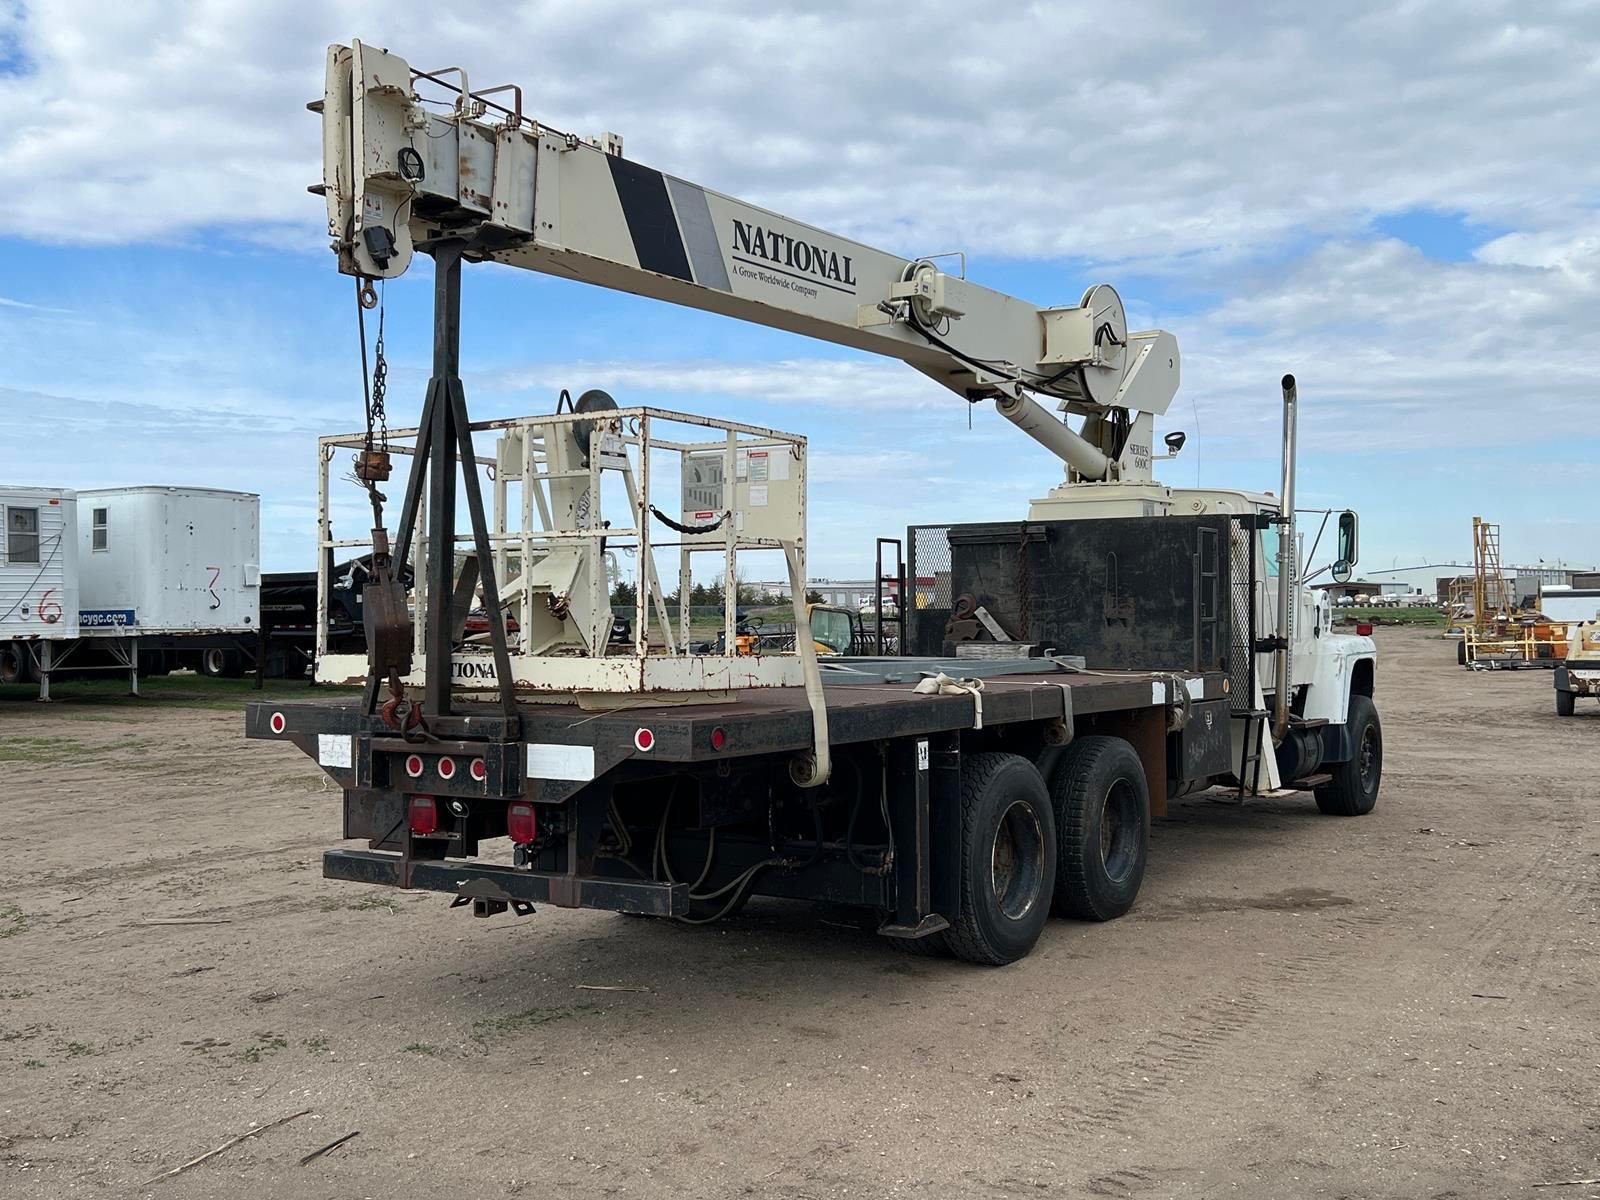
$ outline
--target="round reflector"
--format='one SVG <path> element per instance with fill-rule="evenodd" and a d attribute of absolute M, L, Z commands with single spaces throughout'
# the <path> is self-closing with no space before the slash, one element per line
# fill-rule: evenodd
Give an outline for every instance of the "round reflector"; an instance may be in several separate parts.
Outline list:
<path fill-rule="evenodd" d="M 282 734 L 286 727 L 286 718 L 282 712 L 274 712 L 269 719 L 269 727 L 274 734 Z"/>
<path fill-rule="evenodd" d="M 642 752 L 648 752 L 654 747 L 654 734 L 649 728 L 641 728 L 636 731 L 634 742 L 636 749 Z"/>
<path fill-rule="evenodd" d="M 405 772 L 411 778 L 420 778 L 424 768 L 424 762 L 418 754 L 410 754 L 405 761 Z"/>
<path fill-rule="evenodd" d="M 479 782 L 483 782 L 486 777 L 486 764 L 484 759 L 480 758 L 475 758 L 470 762 L 469 771 L 472 779 Z"/>
<path fill-rule="evenodd" d="M 456 772 L 456 766 L 453 759 L 448 756 L 443 756 L 438 760 L 437 767 L 438 773 L 441 778 L 447 780 L 452 778 Z"/>
<path fill-rule="evenodd" d="M 720 751 L 724 749 L 727 743 L 727 736 L 725 731 L 721 726 L 712 728 L 710 736 L 710 744 L 712 749 L 716 751 Z"/>

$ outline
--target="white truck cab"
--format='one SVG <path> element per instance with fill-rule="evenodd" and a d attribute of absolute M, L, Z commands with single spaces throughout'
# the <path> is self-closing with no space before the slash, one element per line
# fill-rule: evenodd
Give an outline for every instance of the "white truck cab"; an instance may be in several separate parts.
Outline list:
<path fill-rule="evenodd" d="M 1295 783 L 1317 788 L 1319 803 L 1331 811 L 1368 811 L 1375 800 L 1381 761 L 1381 735 L 1374 703 L 1376 650 L 1372 637 L 1334 632 L 1331 600 L 1325 592 L 1304 586 L 1310 564 L 1302 543 L 1285 562 L 1292 572 L 1288 589 L 1281 589 L 1279 542 L 1289 524 L 1265 524 L 1252 539 L 1241 524 L 1235 531 L 1235 561 L 1246 544 L 1253 543 L 1255 560 L 1254 637 L 1258 645 L 1287 630 L 1288 719 L 1278 735 L 1278 753 L 1263 755 L 1261 777 L 1252 791 L 1267 792 Z M 1029 520 L 1057 521 L 1089 518 L 1216 515 L 1281 517 L 1281 500 L 1273 494 L 1214 488 L 1173 488 L 1149 478 L 1100 482 L 1071 479 L 1030 504 Z M 1254 712 L 1276 708 L 1278 649 L 1259 652 L 1255 674 L 1261 692 L 1251 700 Z M 1340 513 L 1331 569 L 1348 577 L 1357 549 L 1355 514 Z M 1353 764 L 1354 784 L 1340 800 L 1325 795 L 1338 788 L 1341 764 Z M 1247 764 L 1248 728 L 1235 730 L 1236 759 L 1242 771 Z M 1286 622 L 1279 603 L 1286 594 L 1292 609 Z M 1367 781 L 1360 780 L 1364 755 Z"/>

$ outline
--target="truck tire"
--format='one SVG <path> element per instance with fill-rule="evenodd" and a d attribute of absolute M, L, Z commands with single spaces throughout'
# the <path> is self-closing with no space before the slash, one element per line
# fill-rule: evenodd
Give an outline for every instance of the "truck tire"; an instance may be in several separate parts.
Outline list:
<path fill-rule="evenodd" d="M 1018 755 L 984 752 L 963 758 L 960 794 L 960 862 L 957 912 L 943 938 L 951 953 L 965 961 L 988 965 L 1005 965 L 1026 956 L 1036 944 L 1050 915 L 1050 885 L 1055 876 L 1055 830 L 1048 791 L 1032 763 Z"/>
<path fill-rule="evenodd" d="M 15 642 L 0 643 L 0 684 L 24 684 L 36 682 L 28 649 L 23 644 Z"/>
<path fill-rule="evenodd" d="M 230 648 L 212 647 L 200 651 L 199 660 L 199 674 L 211 678 L 234 678 L 242 675 L 242 659 L 238 651 Z"/>
<path fill-rule="evenodd" d="M 1053 910 L 1057 915 L 1103 922 L 1121 916 L 1132 907 L 1142 882 L 1148 856 L 1150 817 L 1148 783 L 1140 758 L 1132 745 L 1120 737 L 1093 735 L 1073 740 L 1053 776 L 1051 789 L 1058 834 L 1058 849 Z"/>
<path fill-rule="evenodd" d="M 1350 760 L 1333 766 L 1331 782 L 1315 790 L 1315 797 L 1319 810 L 1327 815 L 1354 816 L 1369 814 L 1376 804 L 1382 775 L 1382 732 L 1376 708 L 1371 698 L 1360 694 L 1353 694 L 1350 700 L 1347 726 L 1350 731 L 1353 752 Z"/>
<path fill-rule="evenodd" d="M 1575 715 L 1575 694 L 1571 692 L 1557 689 L 1555 693 L 1555 706 L 1557 715 L 1566 717 Z"/>
<path fill-rule="evenodd" d="M 1465 636 L 1457 643 L 1457 657 L 1458 665 L 1463 666 L 1468 665 L 1467 656 L 1467 651 L 1465 641 Z"/>

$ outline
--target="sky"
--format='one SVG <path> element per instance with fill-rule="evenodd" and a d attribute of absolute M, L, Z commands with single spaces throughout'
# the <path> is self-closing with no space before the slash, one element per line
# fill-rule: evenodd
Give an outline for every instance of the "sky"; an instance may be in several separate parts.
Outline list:
<path fill-rule="evenodd" d="M 526 112 L 562 130 L 623 133 L 630 159 L 907 257 L 964 250 L 969 278 L 1041 305 L 1072 304 L 1095 281 L 1117 286 L 1135 327 L 1171 329 L 1183 353 L 1182 389 L 1157 431 L 1185 430 L 1188 445 L 1160 474 L 1168 484 L 1277 489 L 1281 375 L 1300 380 L 1300 502 L 1361 511 L 1363 568 L 1461 560 L 1475 513 L 1500 522 L 1505 561 L 1600 562 L 1600 528 L 1590 500 L 1600 449 L 1600 6 L 1590 3 L 1200 4 L 1154 0 L 1113 5 L 965 4 L 510 3 L 483 12 L 427 3 L 0 1 L 0 482 L 92 487 L 160 482 L 260 492 L 265 569 L 308 569 L 314 561 L 315 438 L 363 423 L 352 282 L 334 270 L 322 201 L 305 190 L 321 178 L 319 121 L 303 104 L 321 94 L 326 45 L 361 37 L 426 68 L 465 64 L 475 87 L 520 82 Z M 870 574 L 874 539 L 916 523 L 1017 519 L 1061 477 L 1058 463 L 985 407 L 974 410 L 902 364 L 748 324 L 505 267 L 469 267 L 464 290 L 463 380 L 475 419 L 550 412 L 561 387 L 768 425 L 811 439 L 810 573 L 839 579 Z M 431 279 L 420 266 L 385 289 L 392 422 L 414 420 L 428 375 Z M 336 484 L 341 515 L 360 510 L 354 485 Z"/>

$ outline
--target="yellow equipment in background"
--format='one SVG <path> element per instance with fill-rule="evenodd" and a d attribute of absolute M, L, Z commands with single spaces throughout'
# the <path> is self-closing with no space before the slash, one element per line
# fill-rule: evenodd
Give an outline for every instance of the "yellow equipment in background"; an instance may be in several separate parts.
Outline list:
<path fill-rule="evenodd" d="M 820 656 L 838 656 L 851 654 L 856 645 L 857 624 L 858 618 L 856 614 L 844 608 L 814 602 L 808 606 L 808 614 L 816 653 Z"/>
<path fill-rule="evenodd" d="M 1474 573 L 1471 582 L 1471 612 L 1459 614 L 1463 636 L 1458 648 L 1458 664 L 1470 667 L 1554 666 L 1565 654 L 1568 634 L 1567 624 L 1546 620 L 1541 613 L 1521 610 L 1514 588 L 1504 576 L 1500 552 L 1500 526 L 1473 516 Z M 1456 619 L 1457 589 L 1452 585 L 1452 595 L 1447 604 L 1447 620 L 1453 625 Z"/>

